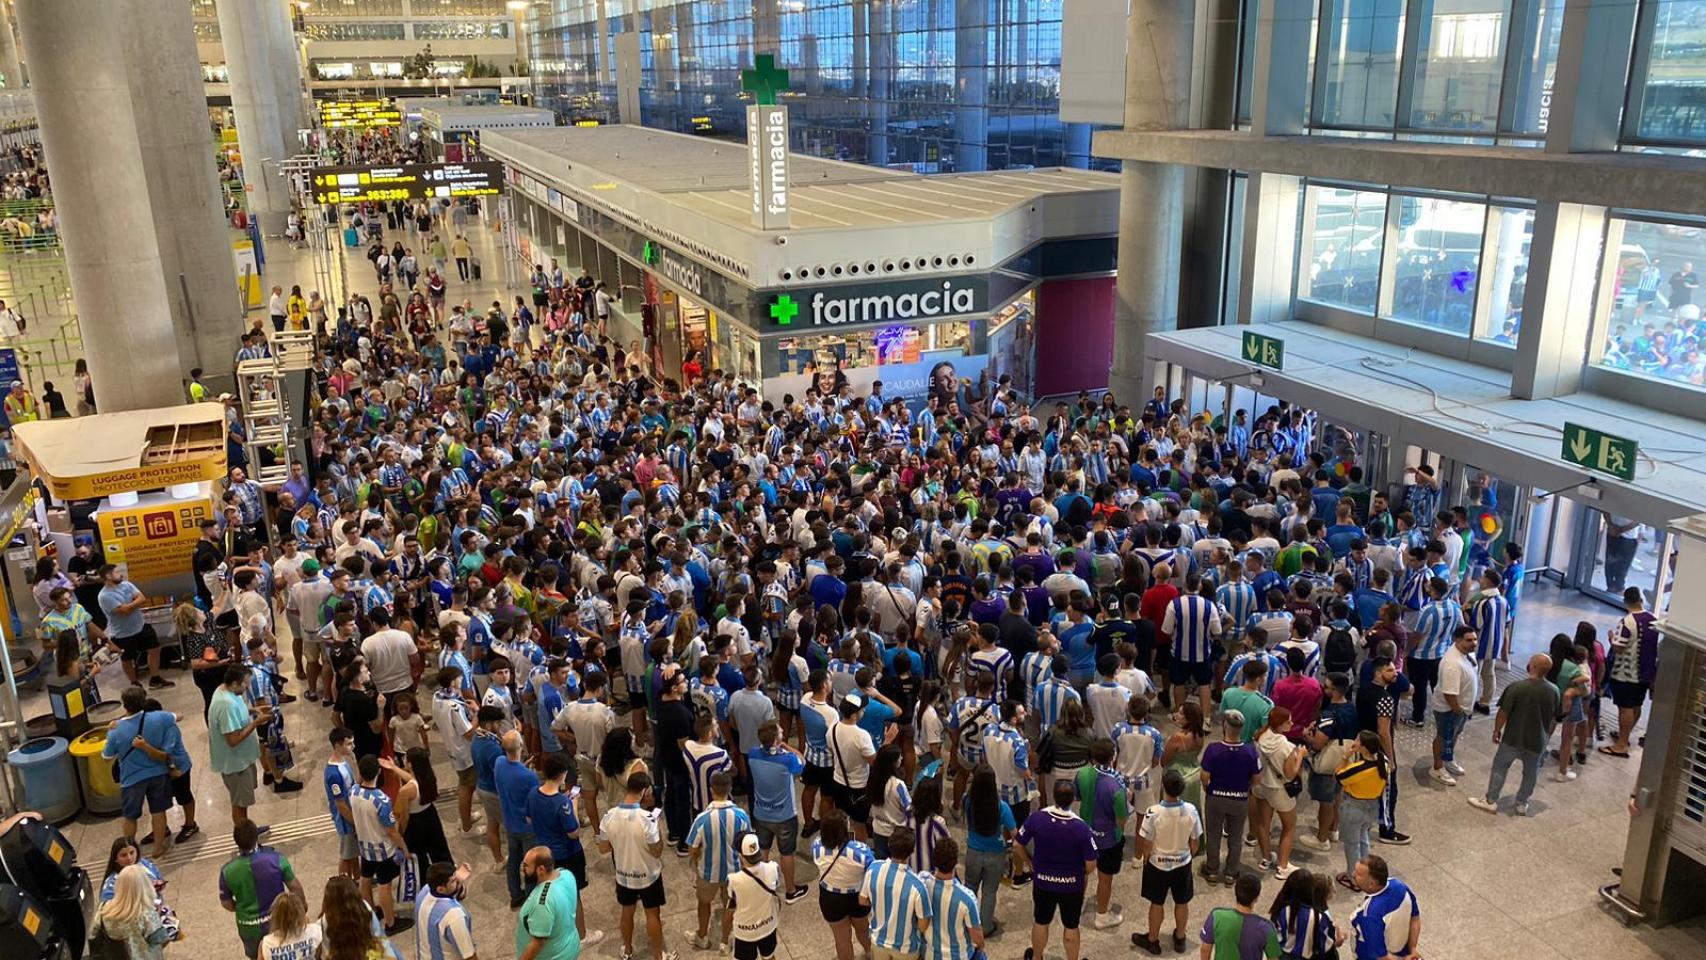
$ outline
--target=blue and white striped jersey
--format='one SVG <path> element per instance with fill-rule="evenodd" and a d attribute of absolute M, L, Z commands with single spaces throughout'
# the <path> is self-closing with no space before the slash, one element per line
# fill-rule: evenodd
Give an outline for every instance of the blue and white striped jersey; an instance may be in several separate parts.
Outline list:
<path fill-rule="evenodd" d="M 476 949 L 471 927 L 471 918 L 457 898 L 436 896 L 423 882 L 416 903 L 417 960 L 467 960 L 476 956 Z"/>
<path fill-rule="evenodd" d="M 1052 656 L 1039 652 L 1031 652 L 1022 658 L 1019 668 L 1019 677 L 1024 693 L 1024 701 L 1029 708 L 1036 709 L 1035 693 L 1037 688 L 1052 676 Z"/>
<path fill-rule="evenodd" d="M 1184 663 L 1205 663 L 1214 660 L 1215 639 L 1223 633 L 1217 608 L 1214 603 L 1199 595 L 1185 595 L 1176 598 L 1169 604 L 1163 620 L 1162 633 L 1172 637 L 1171 645 L 1174 657 Z"/>
<path fill-rule="evenodd" d="M 1503 648 L 1510 625 L 1510 601 L 1500 592 L 1484 593 L 1472 603 L 1468 616 L 1469 624 L 1477 630 L 1479 642 L 1476 653 L 1477 661 L 1497 654 Z"/>
<path fill-rule="evenodd" d="M 702 850 L 697 875 L 711 883 L 720 884 L 726 883 L 729 875 L 740 868 L 736 843 L 741 834 L 751 829 L 751 822 L 747 812 L 729 800 L 713 802 L 693 819 L 686 839 L 689 847 Z"/>
<path fill-rule="evenodd" d="M 383 862 L 393 859 L 397 851 L 389 832 L 397 826 L 391 800 L 377 787 L 356 786 L 350 793 L 349 802 L 356 832 L 359 858 L 364 861 Z"/>
<path fill-rule="evenodd" d="M 1461 607 L 1454 599 L 1432 600 L 1422 608 L 1417 621 L 1416 630 L 1419 635 L 1417 646 L 1412 656 L 1419 659 L 1435 660 L 1443 658 L 1451 644 L 1453 631 L 1463 620 Z"/>
<path fill-rule="evenodd" d="M 861 894 L 871 905 L 869 924 L 873 944 L 877 947 L 898 952 L 917 954 L 924 945 L 918 922 L 932 918 L 923 881 L 904 864 L 887 859 L 873 865 L 867 873 Z"/>
<path fill-rule="evenodd" d="M 1060 720 L 1067 702 L 1083 700 L 1075 689 L 1066 679 L 1052 676 L 1036 690 L 1034 709 L 1037 715 L 1041 731 L 1046 733 Z"/>
<path fill-rule="evenodd" d="M 970 935 L 971 929 L 981 925 L 976 898 L 970 889 L 954 877 L 942 878 L 931 875 L 922 877 L 922 882 L 925 889 L 931 922 L 925 954 L 926 960 L 967 960 L 975 948 Z"/>
<path fill-rule="evenodd" d="M 1257 600 L 1256 593 L 1252 585 L 1241 580 L 1237 582 L 1223 584 L 1216 590 L 1216 602 L 1233 624 L 1244 624 L 1257 609 Z"/>

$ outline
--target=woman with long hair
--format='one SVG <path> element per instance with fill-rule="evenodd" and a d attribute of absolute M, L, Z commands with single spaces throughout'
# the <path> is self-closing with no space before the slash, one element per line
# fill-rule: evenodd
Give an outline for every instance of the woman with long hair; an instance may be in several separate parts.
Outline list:
<path fill-rule="evenodd" d="M 67 575 L 60 569 L 57 558 L 53 556 L 43 556 L 37 560 L 35 569 L 30 582 L 32 594 L 38 605 L 39 611 L 44 613 L 52 609 L 50 596 L 53 590 L 62 587 L 73 590 L 73 584 Z"/>
<path fill-rule="evenodd" d="M 647 770 L 645 761 L 639 757 L 635 749 L 632 730 L 619 727 L 609 731 L 604 739 L 598 761 L 599 780 L 602 791 L 603 809 L 614 809 L 625 801 L 627 779 L 632 773 Z"/>
<path fill-rule="evenodd" d="M 1356 889 L 1351 879 L 1358 861 L 1367 856 L 1372 849 L 1372 835 L 1379 822 L 1379 805 L 1392 771 L 1378 734 L 1365 730 L 1350 744 L 1344 760 L 1335 775 L 1341 788 L 1340 829 L 1345 858 L 1345 871 L 1338 875 L 1337 882 L 1348 889 Z"/>
<path fill-rule="evenodd" d="M 1286 960 L 1337 960 L 1337 947 L 1346 939 L 1330 916 L 1327 905 L 1331 894 L 1331 884 L 1325 876 L 1300 868 L 1287 878 L 1269 908 L 1269 917 L 1278 932 L 1281 950 Z"/>
<path fill-rule="evenodd" d="M 328 880 L 324 889 L 321 908 L 321 925 L 324 937 L 317 952 L 318 960 L 404 960 L 400 952 L 384 937 L 377 924 L 373 910 L 361 896 L 357 882 L 345 876 L 335 876 Z"/>
<path fill-rule="evenodd" d="M 305 901 L 294 892 L 287 890 L 272 901 L 269 916 L 269 932 L 261 941 L 256 960 L 302 960 L 315 955 L 323 939 L 322 929 L 319 923 L 310 921 Z"/>
<path fill-rule="evenodd" d="M 850 836 L 846 814 L 838 809 L 832 809 L 821 821 L 820 833 L 813 843 L 811 855 L 819 874 L 819 899 L 821 916 L 830 926 L 835 944 L 837 960 L 853 960 L 852 939 L 856 936 L 866 955 L 872 952 L 869 925 L 864 919 L 870 915 L 870 905 L 861 905 L 859 897 L 866 872 L 874 858 L 868 846 Z"/>
<path fill-rule="evenodd" d="M 896 745 L 891 743 L 880 748 L 871 764 L 865 792 L 870 809 L 871 848 L 878 859 L 888 858 L 888 841 L 894 830 L 907 825 L 907 817 L 911 807 L 911 796 L 901 775 L 902 750 Z"/>
<path fill-rule="evenodd" d="M 1178 729 L 1166 740 L 1160 765 L 1165 769 L 1177 770 L 1185 780 L 1185 788 L 1181 798 L 1202 809 L 1203 805 L 1200 757 L 1207 731 L 1203 711 L 1196 700 L 1186 700 L 1175 710 L 1172 719 Z"/>
<path fill-rule="evenodd" d="M 1052 796 L 1052 783 L 1057 780 L 1073 778 L 1089 761 L 1089 752 L 1093 734 L 1086 710 L 1079 699 L 1065 701 L 1059 720 L 1049 732 L 1053 747 L 1053 763 L 1050 770 L 1045 771 L 1042 796 Z"/>
<path fill-rule="evenodd" d="M 173 933 L 163 923 L 156 905 L 156 896 L 149 873 L 140 864 L 134 863 L 121 869 L 115 879 L 112 896 L 100 905 L 91 927 L 91 936 L 103 935 L 123 944 L 128 960 L 159 960 L 163 955 L 163 946 L 173 938 Z"/>
<path fill-rule="evenodd" d="M 438 787 L 429 752 L 424 746 L 409 748 L 403 755 L 404 763 L 397 771 L 401 783 L 394 806 L 399 827 L 408 849 L 417 860 L 420 876 L 424 878 L 429 867 L 435 862 L 453 862 L 436 806 Z"/>
<path fill-rule="evenodd" d="M 967 843 L 964 859 L 966 883 L 978 898 L 980 917 L 985 937 L 992 936 L 998 927 L 996 908 L 997 895 L 1011 855 L 1011 837 L 1018 827 L 1010 805 L 1000 798 L 998 780 L 992 767 L 987 763 L 979 763 L 973 771 L 963 805 L 963 811 L 967 828 Z"/>
<path fill-rule="evenodd" d="M 1255 815 L 1251 828 L 1262 854 L 1259 870 L 1273 869 L 1277 879 L 1285 880 L 1297 869 L 1289 861 L 1297 833 L 1296 797 L 1287 787 L 1300 776 L 1307 751 L 1303 746 L 1292 742 L 1285 736 L 1291 721 L 1291 710 L 1282 705 L 1273 707 L 1268 718 L 1268 725 L 1253 738 L 1260 758 L 1260 771 L 1257 789 Z M 1281 834 L 1276 849 L 1271 838 L 1270 825 L 1276 813 L 1281 823 Z"/>
<path fill-rule="evenodd" d="M 912 793 L 912 801 L 906 824 L 914 833 L 915 847 L 909 864 L 915 872 L 927 875 L 933 870 L 933 850 L 938 841 L 949 836 L 948 824 L 942 815 L 944 782 L 939 769 L 935 774 L 921 779 Z"/>
<path fill-rule="evenodd" d="M 230 646 L 222 631 L 212 626 L 206 611 L 186 600 L 174 608 L 174 622 L 177 634 L 182 643 L 185 657 L 191 668 L 192 680 L 201 693 L 204 703 L 204 718 L 214 695 L 221 685 L 225 669 L 232 662 Z"/>

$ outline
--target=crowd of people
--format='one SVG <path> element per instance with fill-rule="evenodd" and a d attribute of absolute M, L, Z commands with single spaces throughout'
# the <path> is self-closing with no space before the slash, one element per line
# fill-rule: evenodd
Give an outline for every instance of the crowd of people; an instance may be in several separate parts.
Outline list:
<path fill-rule="evenodd" d="M 137 957 L 157 958 L 181 929 L 155 860 L 197 832 L 190 770 L 205 762 L 227 792 L 238 853 L 220 872 L 220 895 L 251 958 L 380 960 L 410 919 L 420 960 L 475 957 L 474 925 L 461 899 L 482 869 L 453 855 L 452 840 L 505 881 L 522 958 L 571 958 L 600 940 L 579 900 L 589 882 L 615 886 L 621 958 L 723 948 L 741 960 L 774 957 L 783 907 L 814 896 L 838 956 L 981 958 L 1011 924 L 1027 960 L 1040 960 L 1057 925 L 1067 960 L 1080 958 L 1080 926 L 1121 927 L 1117 887 L 1141 896 L 1130 942 L 1151 955 L 1200 946 L 1204 957 L 1415 957 L 1422 932 L 1420 902 L 1376 850 L 1411 842 L 1399 810 L 1399 726 L 1433 726 L 1432 778 L 1450 786 L 1469 776 L 1455 749 L 1477 712 L 1499 748 L 1474 807 L 1502 812 L 1508 766 L 1521 767 L 1511 813 L 1525 815 L 1554 738 L 1560 781 L 1573 780 L 1594 744 L 1602 692 L 1614 697 L 1620 731 L 1598 752 L 1624 758 L 1656 663 L 1656 631 L 1637 589 L 1605 644 L 1591 623 L 1519 664 L 1523 676 L 1500 682 L 1521 619 L 1522 551 L 1480 524 L 1488 489 L 1452 506 L 1425 464 L 1390 491 L 1372 488 L 1349 446 L 1301 407 L 1195 412 L 1160 392 L 1139 408 L 1110 395 L 1036 408 L 1001 383 L 970 397 L 964 383 L 939 382 L 921 406 L 828 382 L 777 404 L 716 368 L 673 377 L 610 342 L 600 283 L 538 266 L 529 296 L 444 308 L 393 259 L 374 293 L 337 310 L 275 287 L 271 319 L 318 333 L 309 460 L 272 491 L 247 478 L 241 452 L 194 553 L 198 592 L 174 617 L 204 716 L 186 720 L 160 708 L 159 641 L 122 573 L 91 556 L 37 570 L 43 632 L 63 671 L 93 677 L 117 660 L 130 680 L 107 744 L 124 788 L 123 834 L 113 845 L 97 927 Z M 312 908 L 291 864 L 249 814 L 262 788 L 282 794 L 321 787 L 339 844 L 338 868 Z M 686 937 L 664 934 L 661 908 L 674 896 L 698 906 Z M 1229 885 L 1237 906 L 1191 916 L 1198 884 Z M 1030 923 L 998 916 L 1001 887 L 1030 890 Z M 665 858 L 687 859 L 692 888 L 665 889 Z M 208 755 L 191 757 L 179 723 L 206 723 Z M 323 769 L 305 774 L 296 757 L 324 739 Z M 449 212 L 425 210 L 427 244 Z M 174 837 L 165 814 L 176 803 L 185 823 Z M 266 350 L 263 328 L 242 349 Z"/>

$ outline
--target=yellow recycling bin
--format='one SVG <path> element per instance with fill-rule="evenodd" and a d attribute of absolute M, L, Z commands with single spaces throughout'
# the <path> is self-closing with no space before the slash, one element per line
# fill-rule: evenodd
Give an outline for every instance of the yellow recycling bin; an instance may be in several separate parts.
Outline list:
<path fill-rule="evenodd" d="M 113 815 L 122 811 L 122 790 L 112 775 L 112 761 L 102 756 L 108 730 L 102 728 L 88 731 L 71 742 L 70 752 L 75 762 L 86 810 L 97 815 Z"/>

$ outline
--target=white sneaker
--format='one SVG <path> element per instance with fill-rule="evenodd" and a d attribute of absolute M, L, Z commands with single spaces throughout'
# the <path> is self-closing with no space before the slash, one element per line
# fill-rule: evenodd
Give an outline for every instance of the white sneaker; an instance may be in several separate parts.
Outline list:
<path fill-rule="evenodd" d="M 1575 781 L 1578 777 L 1577 771 L 1572 770 L 1554 774 L 1553 778 L 1555 782 L 1564 783 Z"/>
<path fill-rule="evenodd" d="M 1312 834 L 1304 834 L 1298 838 L 1298 842 L 1309 849 L 1321 852 L 1327 852 L 1333 850 L 1333 844 L 1327 841 L 1318 838 Z"/>
<path fill-rule="evenodd" d="M 1454 776 L 1460 777 L 1466 774 L 1466 769 L 1454 761 L 1448 761 L 1444 763 L 1445 769 Z"/>
<path fill-rule="evenodd" d="M 1516 816 L 1527 816 L 1529 812 L 1529 804 L 1525 802 L 1517 802 L 1513 809 Z"/>
<path fill-rule="evenodd" d="M 1300 868 L 1294 864 L 1288 864 L 1282 867 L 1278 867 L 1275 871 L 1275 878 L 1282 881 L 1288 878 Z"/>
<path fill-rule="evenodd" d="M 1118 911 L 1114 911 L 1104 914 L 1098 914 L 1092 925 L 1097 929 L 1109 929 L 1120 926 L 1123 922 L 1123 914 Z"/>
<path fill-rule="evenodd" d="M 1482 796 L 1474 796 L 1467 799 L 1468 804 L 1477 809 L 1486 812 L 1496 814 L 1498 811 L 1497 803 Z"/>
<path fill-rule="evenodd" d="M 1341 842 L 1341 837 L 1339 829 L 1331 830 L 1330 839 L 1332 843 L 1337 844 Z"/>
<path fill-rule="evenodd" d="M 503 875 L 505 868 L 505 863 L 500 861 L 493 864 L 491 868 L 491 873 L 495 875 Z"/>
<path fill-rule="evenodd" d="M 603 941 L 606 937 L 606 932 L 601 929 L 594 929 L 588 931 L 586 935 L 581 938 L 581 945 L 583 949 L 595 946 Z"/>
<path fill-rule="evenodd" d="M 1458 781 L 1449 773 L 1442 769 L 1434 768 L 1429 770 L 1429 774 L 1430 778 L 1448 786 L 1456 786 Z"/>
<path fill-rule="evenodd" d="M 484 837 L 485 831 L 483 825 L 475 824 L 466 829 L 459 829 L 458 834 L 463 837 L 468 838 Z"/>

